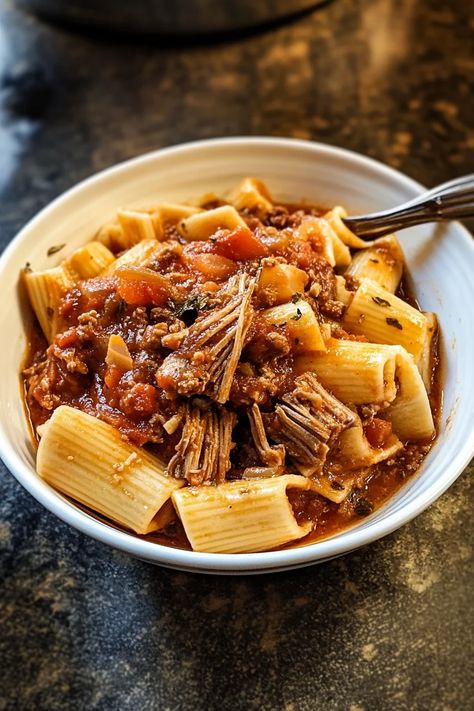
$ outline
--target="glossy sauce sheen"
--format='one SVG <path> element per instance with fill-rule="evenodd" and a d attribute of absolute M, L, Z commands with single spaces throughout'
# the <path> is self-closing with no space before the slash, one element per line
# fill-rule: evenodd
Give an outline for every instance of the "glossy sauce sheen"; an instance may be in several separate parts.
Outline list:
<path fill-rule="evenodd" d="M 146 447 L 166 461 L 172 456 L 180 435 L 166 435 L 154 415 L 158 410 L 165 418 L 173 415 L 175 407 L 154 377 L 167 352 L 158 347 L 161 324 L 187 323 L 202 306 L 195 300 L 183 311 L 186 295 L 200 293 L 208 301 L 231 273 L 242 271 L 255 273 L 259 263 L 254 259 L 239 259 L 233 252 L 233 243 L 226 238 L 216 244 L 209 241 L 180 245 L 179 253 L 166 252 L 155 260 L 151 268 L 167 275 L 177 274 L 173 305 L 158 292 L 152 294 L 142 287 L 122 283 L 115 277 L 91 279 L 67 294 L 61 305 L 62 328 L 53 345 L 48 348 L 37 322 L 31 330 L 24 366 L 27 371 L 23 377 L 25 405 L 33 432 L 50 417 L 53 408 L 61 404 L 69 404 L 102 419 L 117 428 L 135 444 Z M 374 466 L 370 478 L 359 483 L 355 493 L 338 505 L 314 493 L 295 490 L 288 492 L 297 520 L 312 520 L 315 529 L 299 545 L 333 535 L 369 514 L 394 494 L 417 469 L 433 441 L 410 443 L 392 459 Z M 294 381 L 293 360 L 290 354 L 269 352 L 268 325 L 257 313 L 248 333 L 244 354 L 250 370 L 239 369 L 236 374 L 229 401 L 238 412 L 257 398 L 262 407 L 271 405 L 271 398 L 253 372 L 271 359 L 278 397 L 292 391 Z M 334 319 L 333 306 L 329 294 L 332 269 L 305 244 L 289 239 L 284 246 L 267 244 L 267 255 L 284 254 L 288 262 L 304 270 L 311 267 L 323 285 L 322 304 L 317 305 L 322 321 L 325 314 Z M 238 445 L 232 453 L 232 466 L 227 478 L 240 478 L 244 467 L 261 465 L 249 437 L 248 428 L 239 421 L 233 435 Z M 105 354 L 110 333 L 123 335 L 136 364 L 133 371 L 125 374 L 105 365 Z M 275 209 L 271 224 L 279 229 L 297 222 L 301 212 L 321 215 L 325 210 L 307 206 L 287 205 Z M 150 540 L 181 548 L 190 548 L 180 522 L 176 520 L 163 532 L 145 537 Z M 430 399 L 435 418 L 440 412 L 440 390 L 437 348 L 433 342 L 433 384 Z M 68 352 L 74 352 L 88 367 L 87 375 L 68 370 Z M 378 420 L 365 432 L 374 445 L 383 435 L 383 421 Z M 418 308 L 403 279 L 397 295 Z M 38 383 L 46 375 L 51 385 L 45 397 Z M 170 228 L 166 237 L 180 242 L 176 231 Z M 209 263 L 214 271 L 214 279 L 205 273 Z M 49 354 L 47 369 L 43 366 L 46 350 Z M 247 215 L 251 228 L 259 226 Z M 323 295 L 327 284 L 328 296 Z"/>

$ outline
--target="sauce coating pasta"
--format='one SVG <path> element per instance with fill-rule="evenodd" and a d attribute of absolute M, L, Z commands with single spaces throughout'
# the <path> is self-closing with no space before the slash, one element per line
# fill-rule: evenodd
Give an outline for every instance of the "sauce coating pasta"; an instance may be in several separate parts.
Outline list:
<path fill-rule="evenodd" d="M 425 314 L 405 295 L 403 254 L 394 235 L 364 244 L 342 224 L 343 208 L 325 210 L 309 206 L 276 204 L 263 183 L 247 177 L 225 200 L 211 197 L 197 206 L 165 203 L 145 209 L 123 209 L 88 243 L 46 271 L 26 270 L 22 275 L 36 318 L 22 374 L 29 418 L 39 443 L 38 474 L 63 493 L 112 523 L 163 544 L 210 552 L 249 552 L 289 545 L 303 545 L 334 534 L 372 512 L 417 470 L 433 442 L 439 397 L 437 378 L 437 326 L 435 314 Z"/>

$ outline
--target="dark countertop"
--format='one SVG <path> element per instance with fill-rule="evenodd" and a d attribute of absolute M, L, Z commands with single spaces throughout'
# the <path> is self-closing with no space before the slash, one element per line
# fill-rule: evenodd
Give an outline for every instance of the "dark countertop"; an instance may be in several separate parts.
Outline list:
<path fill-rule="evenodd" d="M 473 481 L 467 471 L 440 500 L 410 524 L 381 541 L 336 561 L 295 572 L 251 578 L 213 578 L 166 571 L 127 557 L 81 535 L 41 508 L 2 467 L 0 515 L 1 576 L 0 709 L 186 710 L 375 711 L 462 711 L 471 709 L 474 690 L 472 669 L 473 627 L 472 516 L 468 505 Z M 14 10 L 10 1 L 0 0 L 0 233 L 3 246 L 39 208 L 79 180 L 118 161 L 161 146 L 214 135 L 265 134 L 308 138 L 348 147 L 373 156 L 430 185 L 473 170 L 474 20 L 465 0 L 336 0 L 315 12 L 274 29 L 210 44 L 182 45 L 158 39 L 146 42 L 102 36 L 46 25 Z"/>

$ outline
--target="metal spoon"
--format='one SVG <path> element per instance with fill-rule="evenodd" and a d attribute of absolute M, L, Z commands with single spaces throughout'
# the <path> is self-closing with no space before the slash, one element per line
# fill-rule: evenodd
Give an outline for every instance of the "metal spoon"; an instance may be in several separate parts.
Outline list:
<path fill-rule="evenodd" d="M 424 223 L 474 217 L 474 173 L 445 183 L 395 208 L 361 216 L 349 216 L 343 219 L 346 226 L 359 237 L 363 239 L 371 239 L 389 234 L 396 231 Z"/>

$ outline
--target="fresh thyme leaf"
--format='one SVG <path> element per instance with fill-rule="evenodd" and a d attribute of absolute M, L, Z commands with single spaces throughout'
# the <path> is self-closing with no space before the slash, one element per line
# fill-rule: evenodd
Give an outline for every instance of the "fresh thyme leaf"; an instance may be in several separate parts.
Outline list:
<path fill-rule="evenodd" d="M 51 246 L 47 251 L 47 255 L 48 257 L 53 255 L 57 253 L 63 249 L 65 247 L 65 243 L 53 246 Z"/>
<path fill-rule="evenodd" d="M 395 318 L 391 318 L 387 317 L 386 320 L 387 324 L 400 330 L 403 330 L 403 327 L 401 323 Z"/>
<path fill-rule="evenodd" d="M 188 326 L 193 324 L 198 316 L 200 311 L 204 308 L 207 302 L 207 297 L 203 295 L 195 294 L 187 298 L 183 303 L 174 305 L 175 315 L 183 320 Z"/>
<path fill-rule="evenodd" d="M 369 261 L 375 263 L 379 263 L 379 260 L 378 259 L 370 258 Z"/>
<path fill-rule="evenodd" d="M 293 316 L 291 316 L 291 320 L 298 321 L 302 316 L 302 312 L 298 307 L 296 310 L 296 314 Z"/>
<path fill-rule="evenodd" d="M 391 306 L 390 302 L 380 297 L 374 296 L 376 297 L 372 297 L 372 299 L 377 305 L 385 307 L 391 307 Z"/>
<path fill-rule="evenodd" d="M 23 272 L 26 273 L 31 273 L 32 271 L 30 262 L 26 262 L 25 267 L 24 265 Z"/>
<path fill-rule="evenodd" d="M 291 298 L 292 303 L 296 304 L 301 298 L 301 294 L 297 292 L 298 293 L 293 294 Z"/>
<path fill-rule="evenodd" d="M 336 491 L 341 491 L 345 488 L 344 487 L 340 482 L 334 480 L 330 482 L 331 488 Z"/>

